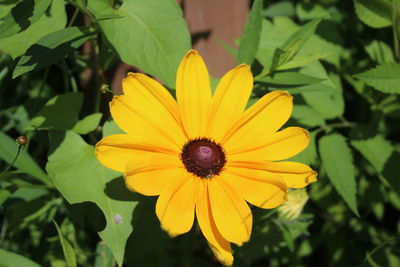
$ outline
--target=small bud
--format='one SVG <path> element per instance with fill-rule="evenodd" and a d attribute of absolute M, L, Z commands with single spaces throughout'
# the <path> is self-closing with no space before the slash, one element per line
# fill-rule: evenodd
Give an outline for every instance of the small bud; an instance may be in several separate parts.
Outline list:
<path fill-rule="evenodd" d="M 300 215 L 302 212 L 304 206 L 308 200 L 308 195 L 305 189 L 291 189 L 288 193 L 288 197 L 287 201 L 283 203 L 277 208 L 280 215 L 283 219 L 291 221 L 297 219 Z"/>
<path fill-rule="evenodd" d="M 19 136 L 16 140 L 17 144 L 22 147 L 24 147 L 28 142 L 28 138 L 25 136 Z"/>

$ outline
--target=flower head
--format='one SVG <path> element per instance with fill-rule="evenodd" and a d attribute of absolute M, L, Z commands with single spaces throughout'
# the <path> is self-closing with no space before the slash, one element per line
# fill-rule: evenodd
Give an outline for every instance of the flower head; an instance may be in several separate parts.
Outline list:
<path fill-rule="evenodd" d="M 301 188 L 316 180 L 316 173 L 304 164 L 282 160 L 292 157 L 306 148 L 309 142 L 309 136 L 306 130 L 296 127 L 290 127 L 280 130 L 282 126 L 289 118 L 292 111 L 292 98 L 288 92 L 276 91 L 265 95 L 256 103 L 246 110 L 247 102 L 252 91 L 253 77 L 248 65 L 240 65 L 224 75 L 212 96 L 206 65 L 196 50 L 190 50 L 184 57 L 178 69 L 176 84 L 176 101 L 160 83 L 142 74 L 130 73 L 123 83 L 123 95 L 114 97 L 110 105 L 111 114 L 116 123 L 126 134 L 113 135 L 102 139 L 96 146 L 96 156 L 102 164 L 116 171 L 123 172 L 126 185 L 130 190 L 149 196 L 159 196 L 156 205 L 156 213 L 164 230 L 172 237 L 190 231 L 196 217 L 201 230 L 218 260 L 225 265 L 231 265 L 233 261 L 230 242 L 239 245 L 249 240 L 252 229 L 252 213 L 247 203 L 266 209 L 275 208 L 286 200 L 288 188 Z"/>

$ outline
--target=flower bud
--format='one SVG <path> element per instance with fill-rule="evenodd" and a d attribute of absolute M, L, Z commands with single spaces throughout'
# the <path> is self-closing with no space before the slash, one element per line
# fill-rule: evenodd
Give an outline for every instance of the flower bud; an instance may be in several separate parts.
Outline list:
<path fill-rule="evenodd" d="M 17 144 L 22 147 L 24 147 L 28 142 L 28 138 L 25 136 L 19 136 L 16 140 Z"/>

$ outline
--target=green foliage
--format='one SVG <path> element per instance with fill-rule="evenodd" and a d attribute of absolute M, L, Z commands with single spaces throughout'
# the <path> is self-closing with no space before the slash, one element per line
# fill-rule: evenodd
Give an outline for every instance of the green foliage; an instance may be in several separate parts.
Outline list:
<path fill-rule="evenodd" d="M 390 63 L 384 63 L 379 65 L 375 68 L 362 73 L 356 75 L 356 77 L 363 81 L 367 84 L 382 92 L 387 93 L 393 93 L 400 94 L 400 64 Z"/>
<path fill-rule="evenodd" d="M 46 167 L 47 170 L 57 188 L 71 204 L 89 201 L 93 202 L 101 209 L 104 214 L 106 222 L 105 228 L 99 232 L 100 236 L 108 246 L 112 252 L 118 264 L 122 266 L 126 242 L 133 229 L 133 225 L 131 224 L 133 212 L 137 204 L 134 194 L 127 192 L 121 179 L 119 173 L 110 170 L 100 164 L 97 160 L 94 153 L 94 147 L 87 144 L 84 141 L 79 135 L 73 132 L 68 131 L 66 132 L 52 132 L 50 136 L 50 148 L 52 152 L 49 156 L 49 160 Z"/>
<path fill-rule="evenodd" d="M 319 151 L 327 174 L 335 188 L 356 215 L 360 215 L 357 208 L 356 192 L 355 169 L 353 163 L 353 159 L 350 148 L 348 146 L 344 137 L 338 134 L 333 134 L 322 137 L 319 142 Z"/>
<path fill-rule="evenodd" d="M 253 4 L 252 8 L 248 16 L 244 31 L 240 41 L 237 59 L 237 64 L 245 63 L 251 65 L 255 57 L 258 47 L 260 39 L 261 28 L 262 18 L 262 0 L 256 0 Z"/>
<path fill-rule="evenodd" d="M 128 0 L 118 1 L 96 0 L 10 0 L 0 2 L 0 266 L 54 267 L 89 266 L 219 267 L 196 223 L 190 232 L 172 239 L 161 228 L 155 213 L 156 197 L 144 197 L 127 189 L 122 175 L 101 165 L 95 157 L 95 145 L 102 137 L 123 133 L 110 116 L 109 103 L 114 95 L 121 94 L 114 88 L 126 74 L 125 63 L 160 80 L 174 96 L 176 70 L 182 57 L 191 47 L 191 37 L 180 6 L 175 0 Z M 292 220 L 285 219 L 278 209 L 264 210 L 252 207 L 253 225 L 251 240 L 240 247 L 233 245 L 234 267 L 281 266 L 400 266 L 400 121 L 400 0 L 394 0 L 303 0 L 267 1 L 255 0 L 251 2 L 243 32 L 237 39 L 238 49 L 217 40 L 239 63 L 249 64 L 254 75 L 254 88 L 247 106 L 251 106 L 264 95 L 275 90 L 288 91 L 293 97 L 293 113 L 286 126 L 301 126 L 309 131 L 310 143 L 304 151 L 287 160 L 307 164 L 318 173 L 318 181 L 307 187 L 308 198 L 300 216 Z M 23 148 L 17 145 L 15 139 L 22 134 L 30 140 Z M 210 77 L 213 91 L 220 77 Z"/>
<path fill-rule="evenodd" d="M 182 12 L 175 1 L 156 0 L 152 1 L 145 1 L 138 0 L 124 1 L 119 9 L 115 10 L 105 1 L 88 0 L 88 7 L 94 14 L 96 18 L 112 16 L 116 16 L 116 18 L 100 20 L 99 25 L 108 41 L 117 52 L 122 61 L 137 66 L 146 72 L 159 78 L 169 87 L 175 88 L 175 74 L 179 63 L 184 54 L 190 49 L 190 38 L 187 27 L 182 17 Z M 159 10 L 156 15 L 154 14 L 155 10 Z"/>

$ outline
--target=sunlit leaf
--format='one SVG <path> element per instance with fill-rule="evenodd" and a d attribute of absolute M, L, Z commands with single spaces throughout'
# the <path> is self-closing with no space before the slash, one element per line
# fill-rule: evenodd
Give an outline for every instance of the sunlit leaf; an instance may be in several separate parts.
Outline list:
<path fill-rule="evenodd" d="M 8 37 L 22 31 L 26 30 L 30 25 L 34 23 L 41 18 L 44 14 L 50 4 L 51 4 L 52 0 L 24 0 L 26 1 L 21 1 L 11 9 L 7 16 L 3 17 L 0 26 L 0 38 Z"/>
<path fill-rule="evenodd" d="M 66 25 L 67 19 L 63 0 L 53 0 L 50 8 L 46 11 L 44 15 L 40 17 L 37 21 L 33 23 L 25 30 L 11 36 L 0 39 L 0 50 L 11 55 L 14 59 L 15 58 L 25 53 L 25 52 L 31 45 L 35 43 L 41 38 L 52 32 L 63 29 Z"/>
<path fill-rule="evenodd" d="M 119 266 L 121 266 L 123 261 L 126 242 L 133 229 L 132 221 L 133 211 L 138 203 L 135 200 L 135 195 L 127 190 L 121 178 L 118 178 L 121 174 L 108 169 L 100 164 L 97 160 L 94 153 L 94 147 L 88 144 L 77 134 L 68 130 L 67 132 L 53 132 L 50 136 L 50 142 L 51 152 L 46 168 L 49 174 L 52 178 L 57 188 L 62 194 L 71 204 L 85 202 L 89 201 L 95 203 L 101 210 L 105 216 L 106 224 L 105 228 L 99 232 L 100 236 L 111 250 Z"/>
<path fill-rule="evenodd" d="M 62 60 L 67 56 L 75 52 L 75 49 L 79 47 L 89 39 L 94 37 L 95 31 L 82 27 L 69 27 L 64 29 L 51 33 L 43 37 L 30 47 L 23 56 L 22 56 L 13 72 L 13 79 L 28 72 L 41 69 Z"/>
<path fill-rule="evenodd" d="M 111 19 L 100 21 L 100 26 L 108 41 L 112 46 L 124 62 L 138 67 L 144 71 L 159 78 L 169 87 L 175 88 L 175 74 L 179 64 L 183 56 L 191 47 L 189 31 L 185 22 L 182 16 L 182 12 L 176 1 L 155 0 L 151 1 L 134 0 L 128 1 L 124 1 L 119 9 L 115 10 L 109 5 L 108 1 L 88 0 L 88 6 L 95 15 L 97 17 L 114 14 L 118 15 L 122 18 Z"/>

